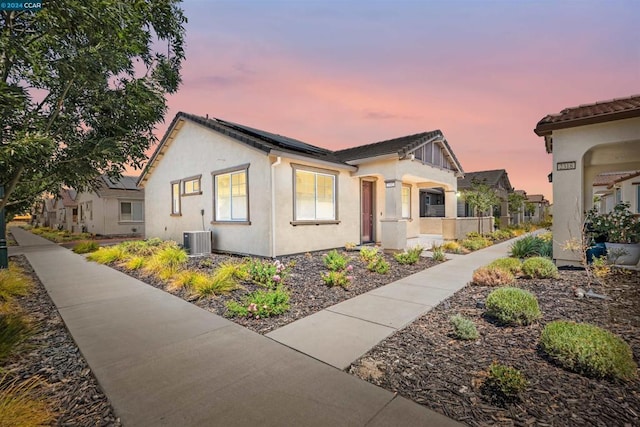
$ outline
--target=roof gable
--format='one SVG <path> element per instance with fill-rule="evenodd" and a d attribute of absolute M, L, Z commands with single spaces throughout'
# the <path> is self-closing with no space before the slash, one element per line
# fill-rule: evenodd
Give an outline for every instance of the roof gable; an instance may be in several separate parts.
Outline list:
<path fill-rule="evenodd" d="M 470 172 L 466 172 L 464 177 L 458 179 L 458 189 L 466 189 L 471 188 L 473 183 L 476 182 L 483 183 L 491 187 L 497 187 L 502 179 L 504 186 L 508 191 L 512 189 L 507 173 L 505 169 L 497 169 L 499 170 L 494 170 Z"/>

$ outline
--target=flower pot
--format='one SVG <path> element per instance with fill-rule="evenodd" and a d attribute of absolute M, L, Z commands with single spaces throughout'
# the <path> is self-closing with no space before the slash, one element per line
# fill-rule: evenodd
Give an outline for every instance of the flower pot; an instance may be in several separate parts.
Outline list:
<path fill-rule="evenodd" d="M 624 243 L 615 243 L 605 242 L 609 261 L 617 265 L 637 265 L 640 260 L 640 243 L 634 243 L 630 244 Z"/>

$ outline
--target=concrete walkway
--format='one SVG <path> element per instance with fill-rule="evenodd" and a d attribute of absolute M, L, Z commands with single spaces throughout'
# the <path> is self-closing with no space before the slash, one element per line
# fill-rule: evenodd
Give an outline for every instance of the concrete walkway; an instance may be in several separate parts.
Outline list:
<path fill-rule="evenodd" d="M 340 369 L 344 369 L 361 356 L 391 334 L 404 327 L 455 293 L 469 282 L 475 269 L 507 254 L 512 241 L 508 241 L 465 255 L 447 255 L 448 261 L 330 307 L 271 332 L 266 336 Z"/>
<path fill-rule="evenodd" d="M 124 426 L 413 426 L 454 426 L 459 424 L 431 410 L 359 379 L 322 362 L 258 334 L 108 267 L 88 262 L 81 256 L 19 228 L 12 228 L 12 232 L 20 247 L 10 247 L 10 254 L 24 253 L 55 303 L 66 325 Z M 379 325 L 389 334 L 409 317 L 401 316 L 398 320 L 387 319 L 388 326 Z M 390 304 L 403 304 L 406 293 L 400 298 L 389 298 Z M 378 324 L 366 320 L 362 334 L 369 334 L 369 325 Z M 338 309 L 325 310 L 322 315 L 335 316 Z M 363 323 L 361 319 L 339 314 L 343 318 Z M 430 306 L 434 300 L 429 300 L 429 304 L 418 302 L 418 306 Z M 398 288 L 417 285 L 398 283 Z M 327 339 L 327 345 L 340 344 Z"/>

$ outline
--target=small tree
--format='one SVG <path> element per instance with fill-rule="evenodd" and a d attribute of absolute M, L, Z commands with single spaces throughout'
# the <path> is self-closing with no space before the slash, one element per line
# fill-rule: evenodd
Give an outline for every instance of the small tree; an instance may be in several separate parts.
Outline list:
<path fill-rule="evenodd" d="M 487 185 L 476 180 L 472 180 L 471 188 L 463 191 L 463 197 L 466 202 L 478 217 L 478 232 L 482 235 L 484 232 L 482 222 L 484 216 L 488 213 L 490 214 L 492 207 L 498 204 L 500 200 L 494 189 Z"/>
<path fill-rule="evenodd" d="M 526 200 L 526 196 L 520 193 L 513 192 L 508 195 L 508 208 L 509 214 L 514 215 L 518 215 L 523 212 L 523 205 Z"/>

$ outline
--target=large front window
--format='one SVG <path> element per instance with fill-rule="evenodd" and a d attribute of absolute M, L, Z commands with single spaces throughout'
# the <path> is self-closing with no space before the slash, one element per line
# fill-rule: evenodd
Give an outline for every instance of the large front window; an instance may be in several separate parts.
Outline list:
<path fill-rule="evenodd" d="M 334 174 L 318 172 L 306 170 L 295 169 L 295 210 L 294 221 L 311 221 L 336 220 L 336 177 Z"/>
<path fill-rule="evenodd" d="M 120 221 L 129 222 L 142 222 L 143 220 L 144 209 L 142 201 L 132 201 L 128 202 L 120 202 Z"/>
<path fill-rule="evenodd" d="M 215 190 L 215 221 L 249 221 L 248 198 L 248 190 L 247 169 L 232 171 L 234 172 L 214 174 Z"/>

